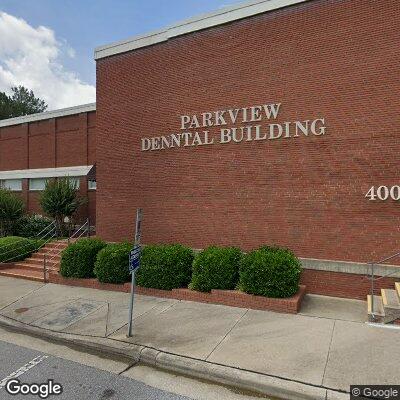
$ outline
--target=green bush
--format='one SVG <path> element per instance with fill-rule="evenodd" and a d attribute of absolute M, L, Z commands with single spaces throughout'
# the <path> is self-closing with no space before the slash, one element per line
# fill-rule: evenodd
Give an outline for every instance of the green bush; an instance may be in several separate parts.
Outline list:
<path fill-rule="evenodd" d="M 41 237 L 46 235 L 45 234 L 50 232 L 52 228 L 46 229 L 52 221 L 52 219 L 35 214 L 30 215 L 26 215 L 19 219 L 15 227 L 15 235 L 23 237 L 34 237 L 40 234 Z"/>
<path fill-rule="evenodd" d="M 87 238 L 81 239 L 69 245 L 66 249 L 62 251 L 61 255 L 60 274 L 65 277 L 86 278 L 90 278 L 94 277 L 94 266 L 98 252 L 107 245 L 105 242 L 99 239 L 94 239 Z"/>
<path fill-rule="evenodd" d="M 130 280 L 129 267 L 129 253 L 132 248 L 132 245 L 128 243 L 120 243 L 118 244 L 110 244 L 103 248 L 97 255 L 94 271 L 95 275 L 100 282 L 107 283 L 123 283 Z"/>
<path fill-rule="evenodd" d="M 176 288 L 186 287 L 190 281 L 192 272 L 193 252 L 190 248 L 177 244 L 171 245 L 150 245 L 143 248 L 141 259 L 141 265 L 137 274 L 137 284 L 141 286 L 160 289 L 169 290 Z"/>
<path fill-rule="evenodd" d="M 11 235 L 15 228 L 17 221 L 23 216 L 24 210 L 24 203 L 21 197 L 17 195 L 9 190 L 5 189 L 0 189 L 0 235 L 3 236 Z"/>
<path fill-rule="evenodd" d="M 248 293 L 270 297 L 280 298 L 289 297 L 295 294 L 298 290 L 301 271 L 301 265 L 299 261 L 290 250 L 264 246 L 245 255 L 242 259 L 240 269 L 240 289 Z"/>
<path fill-rule="evenodd" d="M 0 262 L 14 262 L 22 260 L 30 256 L 36 249 L 40 244 L 35 240 L 14 236 L 9 236 L 7 237 L 0 238 Z"/>
<path fill-rule="evenodd" d="M 69 177 L 64 177 L 60 178 L 47 180 L 45 188 L 41 193 L 39 200 L 41 207 L 44 212 L 55 220 L 58 235 L 63 236 L 67 234 L 67 229 L 64 222 L 64 217 L 71 217 L 79 208 L 82 204 L 86 203 L 87 199 L 83 198 L 79 195 L 79 190 L 75 181 Z"/>
<path fill-rule="evenodd" d="M 204 292 L 208 292 L 212 289 L 221 289 L 230 290 L 235 288 L 238 282 L 240 261 L 242 255 L 240 249 L 232 247 L 228 247 L 224 248 L 211 246 L 197 254 L 194 260 L 192 278 L 190 288 L 196 290 Z"/>

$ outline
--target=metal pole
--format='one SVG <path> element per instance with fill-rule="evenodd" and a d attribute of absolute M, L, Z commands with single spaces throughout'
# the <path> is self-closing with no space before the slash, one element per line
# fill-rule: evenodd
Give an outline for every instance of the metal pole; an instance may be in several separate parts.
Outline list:
<path fill-rule="evenodd" d="M 131 275 L 131 295 L 129 307 L 129 315 L 128 328 L 128 332 L 127 336 L 130 337 L 132 336 L 133 314 L 134 297 L 135 275 L 135 271 L 132 271 Z M 138 245 L 140 244 L 141 234 L 141 225 L 142 213 L 142 209 L 138 208 L 137 211 L 135 229 L 135 236 L 134 245 Z"/>
<path fill-rule="evenodd" d="M 372 322 L 376 321 L 375 320 L 374 303 L 374 264 L 372 264 L 371 277 L 371 312 Z"/>
<path fill-rule="evenodd" d="M 132 335 L 132 326 L 133 314 L 134 294 L 135 276 L 135 272 L 133 271 L 131 275 L 131 296 L 129 308 L 129 318 L 128 333 L 128 337 L 131 337 Z"/>
<path fill-rule="evenodd" d="M 87 236 L 89 239 L 90 235 L 90 221 L 88 217 L 86 222 L 87 224 Z"/>
<path fill-rule="evenodd" d="M 46 283 L 46 254 L 44 254 L 43 265 L 43 269 L 44 283 Z"/>

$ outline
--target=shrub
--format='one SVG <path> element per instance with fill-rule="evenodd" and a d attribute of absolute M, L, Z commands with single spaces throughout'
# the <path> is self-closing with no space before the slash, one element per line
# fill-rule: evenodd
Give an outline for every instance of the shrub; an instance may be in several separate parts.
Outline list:
<path fill-rule="evenodd" d="M 28 257 L 39 247 L 39 243 L 35 240 L 14 236 L 7 236 L 9 237 L 0 238 L 0 262 L 14 262 L 22 260 Z"/>
<path fill-rule="evenodd" d="M 65 277 L 86 278 L 90 278 L 94 277 L 94 266 L 98 252 L 107 245 L 105 242 L 99 239 L 89 239 L 81 239 L 71 244 L 65 249 L 62 251 L 61 255 L 60 274 Z"/>
<path fill-rule="evenodd" d="M 240 289 L 248 293 L 270 297 L 282 298 L 294 295 L 298 290 L 301 270 L 301 266 L 299 261 L 290 250 L 264 246 L 245 255 L 242 259 L 240 270 Z"/>
<path fill-rule="evenodd" d="M 129 253 L 132 248 L 132 245 L 128 243 L 120 243 L 118 244 L 110 244 L 103 248 L 97 255 L 94 271 L 95 275 L 100 282 L 107 283 L 123 283 L 130 280 L 129 265 Z"/>
<path fill-rule="evenodd" d="M 160 289 L 169 290 L 176 288 L 186 287 L 190 281 L 192 272 L 193 252 L 190 248 L 177 244 L 171 245 L 150 245 L 143 248 L 141 259 L 141 266 L 138 271 L 137 276 L 137 284 L 141 286 Z"/>
<path fill-rule="evenodd" d="M 15 228 L 15 225 L 19 219 L 23 216 L 24 208 L 24 203 L 22 199 L 17 195 L 6 189 L 0 189 L 0 232 L 1 236 L 11 235 Z"/>
<path fill-rule="evenodd" d="M 197 254 L 194 260 L 192 278 L 190 286 L 192 289 L 204 292 L 208 292 L 212 289 L 224 289 L 228 290 L 233 289 L 236 287 L 239 277 L 239 268 L 241 257 L 241 252 L 239 248 L 229 247 L 224 248 L 211 246 Z"/>
<path fill-rule="evenodd" d="M 44 230 L 46 229 L 52 221 L 50 218 L 45 217 L 35 214 L 30 215 L 26 215 L 21 218 L 16 224 L 15 229 L 15 235 L 23 237 L 34 237 L 40 234 L 41 237 L 50 232 L 51 229 Z"/>
<path fill-rule="evenodd" d="M 55 220 L 59 235 L 62 235 L 66 233 L 66 229 L 64 225 L 64 217 L 71 217 L 85 201 L 87 200 L 79 196 L 79 190 L 77 184 L 69 177 L 53 179 L 47 181 L 44 191 L 41 193 L 39 201 L 44 212 Z"/>

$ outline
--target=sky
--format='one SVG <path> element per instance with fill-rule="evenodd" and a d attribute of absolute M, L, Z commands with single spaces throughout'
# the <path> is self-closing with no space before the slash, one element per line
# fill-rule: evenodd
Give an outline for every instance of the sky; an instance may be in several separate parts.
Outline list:
<path fill-rule="evenodd" d="M 49 106 L 48 110 L 95 102 L 95 63 L 93 57 L 95 47 L 153 31 L 197 15 L 240 3 L 240 0 L 23 0 L 0 0 L 0 90 L 9 93 L 12 86 L 22 85 L 34 91 L 35 95 L 44 99 Z"/>

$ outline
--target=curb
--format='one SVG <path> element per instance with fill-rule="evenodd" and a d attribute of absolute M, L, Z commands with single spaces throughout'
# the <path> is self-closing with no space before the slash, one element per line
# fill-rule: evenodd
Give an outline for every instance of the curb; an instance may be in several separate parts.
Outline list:
<path fill-rule="evenodd" d="M 190 377 L 203 379 L 209 381 L 282 399 L 289 400 L 348 400 L 349 394 L 327 388 L 258 373 L 178 355 L 139 345 L 127 343 L 111 339 L 56 332 L 32 326 L 0 315 L 0 326 L 36 337 L 71 346 L 71 345 L 91 351 L 104 353 L 112 357 L 118 357 L 119 360 L 124 359 L 134 364 L 139 362 Z"/>

